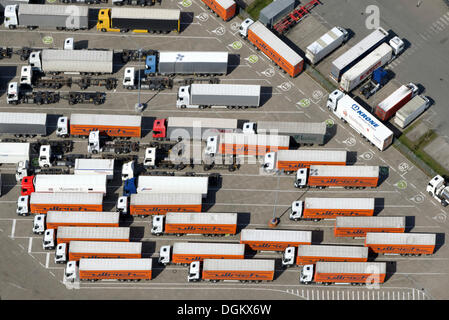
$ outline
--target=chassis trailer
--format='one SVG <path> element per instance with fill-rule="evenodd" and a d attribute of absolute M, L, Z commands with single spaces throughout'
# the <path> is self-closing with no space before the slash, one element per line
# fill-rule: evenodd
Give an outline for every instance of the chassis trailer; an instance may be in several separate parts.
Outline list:
<path fill-rule="evenodd" d="M 362 284 L 384 283 L 386 276 L 386 262 L 318 262 L 315 264 L 308 264 L 303 267 L 300 274 L 300 284 L 312 284 L 314 283 L 329 285 L 334 283 L 337 284 Z"/>
<path fill-rule="evenodd" d="M 176 104 L 177 108 L 198 108 L 202 109 L 210 107 L 227 107 L 228 109 L 237 108 L 256 108 L 260 106 L 261 86 L 259 85 L 247 85 L 225 84 L 192 84 L 189 86 L 181 86 L 178 91 L 177 100 Z"/>
<path fill-rule="evenodd" d="M 396 233 L 374 232 L 367 232 L 365 240 L 365 246 L 369 248 L 371 252 L 382 254 L 419 255 L 424 254 L 429 255 L 433 254 L 436 246 L 436 234 L 414 233 Z"/>
<path fill-rule="evenodd" d="M 84 30 L 89 28 L 88 19 L 88 8 L 80 6 L 66 6 L 46 4 L 18 4 L 14 5 L 9 5 L 5 7 L 5 28 L 14 29 L 18 27 L 25 27 L 29 29 L 40 28 L 55 28 L 58 30 Z"/>
<path fill-rule="evenodd" d="M 284 230 L 258 229 L 242 229 L 241 234 L 240 243 L 248 245 L 252 250 L 259 251 L 284 251 L 288 247 L 302 245 L 306 244 L 310 245 L 312 241 L 312 231 Z"/>
<path fill-rule="evenodd" d="M 276 152 L 270 152 L 265 155 L 263 167 L 266 172 L 277 172 L 282 171 L 288 174 L 295 172 L 300 168 L 308 168 L 312 165 L 338 165 L 345 166 L 347 161 L 347 151 L 337 150 L 323 150 L 319 149 L 311 150 L 305 150 L 301 149 L 299 150 L 280 150 Z"/>
<path fill-rule="evenodd" d="M 152 259 L 148 258 L 144 258 L 140 259 L 80 259 L 78 268 L 75 261 L 71 261 L 67 264 L 64 275 L 64 279 L 71 282 L 80 281 L 90 281 L 107 280 L 130 281 L 151 280 L 152 274 Z"/>
<path fill-rule="evenodd" d="M 318 221 L 322 219 L 334 219 L 343 216 L 370 216 L 374 215 L 375 203 L 375 198 L 305 198 L 305 201 L 294 201 L 291 207 L 290 220 L 311 220 Z"/>
<path fill-rule="evenodd" d="M 269 133 L 281 135 L 287 135 L 293 138 L 297 144 L 302 145 L 314 145 L 312 144 L 324 145 L 327 132 L 327 126 L 325 122 L 320 123 L 304 122 L 289 122 L 267 121 L 257 121 L 255 133 L 262 134 L 269 134 Z M 244 125 L 243 132 L 247 128 L 251 131 L 250 126 L 251 128 L 252 123 L 246 123 Z"/>
<path fill-rule="evenodd" d="M 151 233 L 155 235 L 172 234 L 180 235 L 187 234 L 220 235 L 233 234 L 237 234 L 237 213 L 213 213 L 205 212 L 201 213 L 197 212 L 167 212 L 165 216 L 161 215 L 153 216 Z"/>
<path fill-rule="evenodd" d="M 30 143 L 14 143 L 0 143 L 0 164 L 16 164 L 22 161 L 24 162 L 30 160 Z"/>
<path fill-rule="evenodd" d="M 231 280 L 238 280 L 241 282 L 252 282 L 271 281 L 274 279 L 275 267 L 275 260 L 249 259 L 205 259 L 203 262 L 197 261 L 190 263 L 189 272 L 187 280 L 191 282 L 203 280 L 208 280 L 212 282 Z"/>
<path fill-rule="evenodd" d="M 171 250 L 171 245 L 161 246 L 158 262 L 160 264 L 166 265 L 170 263 L 187 265 L 194 261 L 201 261 L 205 259 L 244 259 L 245 244 L 217 243 L 211 243 L 199 242 L 195 243 L 189 242 L 175 242 Z"/>
<path fill-rule="evenodd" d="M 373 217 L 337 217 L 335 222 L 334 231 L 334 237 L 365 237 L 368 232 L 376 232 L 399 233 L 404 233 L 406 226 L 406 217 L 390 217 L 377 216 Z"/>
<path fill-rule="evenodd" d="M 181 11 L 178 9 L 164 9 L 142 8 L 113 8 L 109 9 L 99 9 L 98 18 L 96 29 L 103 32 L 126 32 L 131 31 L 139 33 L 168 33 L 171 31 L 180 32 L 181 18 Z"/>
<path fill-rule="evenodd" d="M 294 247 L 289 247 L 284 251 L 282 259 L 282 265 L 288 267 L 296 265 L 301 265 L 314 264 L 320 261 L 351 262 L 367 262 L 368 258 L 368 248 L 361 246 L 345 246 L 323 245 L 301 245 L 296 248 Z M 297 253 L 295 258 L 295 252 Z"/>
<path fill-rule="evenodd" d="M 12 134 L 18 137 L 34 137 L 38 135 L 43 136 L 47 135 L 47 113 L 27 113 L 5 112 L 0 112 L 0 134 Z"/>

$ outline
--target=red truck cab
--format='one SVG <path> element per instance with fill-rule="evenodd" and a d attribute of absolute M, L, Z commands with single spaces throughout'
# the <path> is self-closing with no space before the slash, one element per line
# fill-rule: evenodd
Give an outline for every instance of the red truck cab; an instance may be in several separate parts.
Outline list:
<path fill-rule="evenodd" d="M 161 139 L 166 138 L 166 133 L 167 135 L 166 128 L 166 119 L 155 119 L 153 123 L 153 133 L 152 138 L 155 139 Z"/>
<path fill-rule="evenodd" d="M 34 180 L 35 176 L 27 176 L 22 179 L 21 190 L 21 195 L 24 196 L 30 195 L 35 191 L 34 186 Z"/>

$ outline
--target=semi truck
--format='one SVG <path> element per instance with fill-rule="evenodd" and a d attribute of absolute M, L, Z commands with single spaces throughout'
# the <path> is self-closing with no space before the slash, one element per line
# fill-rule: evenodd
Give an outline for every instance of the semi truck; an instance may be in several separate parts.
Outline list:
<path fill-rule="evenodd" d="M 39 136 L 43 137 L 47 135 L 47 113 L 29 113 L 7 112 L 0 112 L 0 134 L 11 134 L 17 137 L 23 137 L 30 138 L 34 137 Z"/>
<path fill-rule="evenodd" d="M 296 265 L 302 266 L 303 265 L 314 264 L 320 261 L 337 262 L 367 262 L 368 258 L 368 248 L 361 246 L 346 246 L 324 245 L 300 245 L 297 247 L 289 247 L 285 249 L 282 259 L 282 266 L 289 267 Z"/>
<path fill-rule="evenodd" d="M 365 246 L 369 248 L 371 252 L 379 254 L 398 255 L 396 254 L 404 255 L 419 256 L 422 254 L 430 255 L 434 253 L 436 242 L 436 234 L 416 233 L 397 233 L 375 232 L 367 232 L 365 240 Z"/>
<path fill-rule="evenodd" d="M 188 140 L 207 140 L 208 137 L 227 132 L 228 133 L 235 132 L 239 127 L 239 120 L 235 119 L 211 118 L 189 117 L 169 117 L 165 119 L 156 119 L 153 123 L 152 134 L 152 138 L 158 140 L 169 140 L 173 141 Z"/>
<path fill-rule="evenodd" d="M 376 48 L 385 41 L 388 36 L 388 32 L 382 28 L 379 27 L 333 61 L 331 65 L 331 70 L 330 77 L 338 83 L 342 74 L 348 70 L 353 66 Z"/>
<path fill-rule="evenodd" d="M 98 15 L 98 20 L 96 26 L 96 30 L 104 32 L 125 32 L 132 31 L 138 33 L 168 33 L 172 31 L 176 32 L 180 32 L 181 18 L 181 11 L 178 9 L 164 9 L 142 8 L 111 8 L 109 9 L 100 9 Z"/>
<path fill-rule="evenodd" d="M 35 192 L 40 193 L 72 193 L 76 192 L 81 193 L 98 193 L 104 195 L 106 194 L 106 184 L 107 180 L 105 175 L 61 175 L 39 174 L 34 176 L 27 176 L 22 179 L 21 194 L 23 196 L 29 195 Z"/>
<path fill-rule="evenodd" d="M 16 213 L 20 216 L 25 216 L 31 213 L 36 214 L 45 214 L 49 211 L 103 211 L 103 195 L 94 193 L 40 193 L 34 192 L 29 196 L 20 196 L 18 199 Z"/>
<path fill-rule="evenodd" d="M 378 104 L 375 108 L 375 114 L 381 121 L 386 121 L 390 118 L 399 110 L 418 93 L 418 88 L 414 83 L 409 83 L 409 84 L 401 86 L 385 99 Z"/>
<path fill-rule="evenodd" d="M 206 236 L 213 236 L 235 234 L 237 233 L 237 213 L 226 213 L 192 212 L 167 212 L 165 216 L 161 215 L 157 215 L 153 216 L 151 233 L 159 236 L 164 234 L 169 235 L 174 234 L 178 235 L 191 234 L 202 234 Z"/>
<path fill-rule="evenodd" d="M 377 216 L 373 217 L 337 217 L 335 222 L 334 231 L 334 237 L 365 237 L 368 232 L 376 232 L 399 233 L 405 232 L 406 224 L 406 217 L 392 217 Z"/>
<path fill-rule="evenodd" d="M 349 124 L 355 131 L 361 135 L 370 143 L 381 151 L 385 150 L 393 142 L 393 132 L 390 130 L 353 99 L 348 95 L 339 90 L 335 90 L 328 96 L 327 106 L 338 118 Z"/>
<path fill-rule="evenodd" d="M 52 74 L 63 73 L 102 74 L 109 74 L 113 73 L 113 50 L 71 50 L 49 49 L 43 49 L 42 51 L 32 52 L 29 59 L 29 63 L 32 70 L 36 70 L 40 72 Z"/>
<path fill-rule="evenodd" d="M 297 188 L 316 187 L 322 189 L 326 187 L 342 187 L 350 189 L 355 188 L 362 188 L 369 187 L 374 188 L 378 186 L 380 175 L 380 166 L 335 166 L 311 165 L 310 168 L 302 168 L 297 171 L 296 178 L 294 185 Z"/>
<path fill-rule="evenodd" d="M 179 74 L 190 75 L 227 75 L 229 52 L 219 51 L 159 51 L 152 55 L 146 55 L 146 64 L 144 74 L 149 76 L 158 75 L 164 75 L 171 76 Z"/>
<path fill-rule="evenodd" d="M 322 219 L 334 219 L 343 216 L 373 216 L 375 207 L 375 198 L 305 198 L 305 201 L 296 201 L 292 202 L 291 211 L 289 218 L 294 221 L 305 220 L 311 220 L 318 221 Z"/>
<path fill-rule="evenodd" d="M 386 65 L 396 58 L 402 51 L 404 47 L 403 41 L 397 37 L 390 40 L 390 45 L 386 43 L 383 43 L 364 58 L 342 75 L 339 87 L 341 91 L 350 92 L 355 88 L 372 74 L 374 70 L 375 70 Z"/>
<path fill-rule="evenodd" d="M 212 282 L 235 280 L 239 280 L 241 282 L 252 282 L 271 281 L 274 279 L 275 269 L 275 260 L 251 259 L 205 259 L 203 262 L 195 261 L 190 264 L 188 277 L 187 278 L 188 282 L 194 282 L 202 280 L 208 280 Z"/>
<path fill-rule="evenodd" d="M 216 154 L 229 154 L 242 155 L 263 156 L 269 152 L 289 149 L 290 143 L 290 139 L 288 136 L 256 134 L 230 133 L 227 133 L 216 136 L 210 136 L 207 140 L 207 144 L 205 150 L 206 155 L 214 156 Z"/>
<path fill-rule="evenodd" d="M 125 281 L 130 281 L 151 280 L 152 274 L 152 259 L 148 258 L 144 258 L 140 259 L 80 259 L 78 268 L 75 261 L 71 261 L 67 264 L 64 275 L 64 279 L 69 282 L 84 281 L 112 280 Z"/>
<path fill-rule="evenodd" d="M 416 96 L 412 99 L 396 113 L 396 115 L 394 119 L 394 123 L 403 129 L 416 119 L 420 115 L 426 110 L 430 107 L 430 101 L 427 97 L 423 96 Z"/>
<path fill-rule="evenodd" d="M 226 84 L 192 84 L 189 86 L 181 86 L 178 91 L 177 100 L 176 104 L 177 108 L 197 108 L 202 109 L 212 107 L 226 107 L 229 109 L 240 108 L 256 108 L 260 106 L 261 86 L 259 85 L 248 85 Z"/>
<path fill-rule="evenodd" d="M 309 246 L 312 241 L 312 231 L 284 230 L 260 229 L 242 229 L 241 234 L 240 243 L 248 245 L 252 250 L 259 251 L 284 251 L 288 247 L 308 244 Z"/>
<path fill-rule="evenodd" d="M 257 123 L 252 122 L 248 122 L 243 125 L 243 132 L 247 133 L 270 134 L 268 133 L 291 136 L 298 145 L 312 145 L 316 144 L 320 145 L 324 145 L 327 134 L 327 126 L 325 122 L 318 123 L 310 122 L 290 122 L 268 121 L 257 121 Z"/>
<path fill-rule="evenodd" d="M 13 29 L 20 27 L 25 27 L 31 30 L 37 28 L 55 28 L 58 30 L 85 30 L 89 28 L 88 13 L 88 8 L 80 6 L 66 6 L 46 4 L 47 5 L 37 4 L 17 4 L 13 5 L 9 5 L 5 7 L 5 20 L 4 24 L 6 28 Z"/>
<path fill-rule="evenodd" d="M 58 118 L 57 129 L 56 136 L 67 137 L 70 135 L 75 136 L 89 136 L 91 131 L 97 131 L 110 137 L 132 137 L 141 138 L 141 126 L 142 116 L 122 115 L 94 114 L 71 114 L 69 122 L 69 117 L 62 117 Z"/>
<path fill-rule="evenodd" d="M 257 49 L 262 51 L 266 55 L 286 73 L 292 77 L 297 76 L 303 69 L 304 59 L 280 39 L 259 21 L 254 22 L 254 21 L 248 18 L 242 22 L 239 28 L 239 32 L 242 37 L 249 40 Z"/>
<path fill-rule="evenodd" d="M 307 47 L 305 56 L 310 62 L 313 65 L 317 64 L 320 61 L 326 56 L 336 49 L 348 40 L 349 34 L 346 29 L 336 26 L 322 36 Z"/>
<path fill-rule="evenodd" d="M 16 164 L 22 161 L 30 161 L 30 143 L 17 143 L 9 142 L 7 143 L 0 143 L 0 164 Z"/>
<path fill-rule="evenodd" d="M 130 227 L 70 227 L 62 226 L 58 228 L 56 233 L 54 229 L 47 229 L 46 232 L 50 231 L 54 232 L 58 244 L 63 243 L 68 243 L 72 241 L 99 241 L 122 242 L 129 242 L 130 234 Z"/>
<path fill-rule="evenodd" d="M 237 11 L 237 5 L 235 1 L 233 0 L 201 0 L 208 8 L 214 12 L 216 16 L 218 16 L 224 20 L 224 21 L 228 21 L 233 17 L 234 17 Z"/>
<path fill-rule="evenodd" d="M 67 226 L 102 227 L 119 227 L 119 213 L 115 212 L 80 211 L 72 211 L 68 212 L 64 211 L 48 211 L 47 214 L 39 214 L 34 217 L 33 228 L 33 233 L 42 234 L 47 229 L 56 229 L 62 226 Z"/>
<path fill-rule="evenodd" d="M 114 173 L 114 159 L 75 159 L 74 172 L 75 175 L 105 175 L 108 180 L 112 180 Z"/>
<path fill-rule="evenodd" d="M 78 261 L 84 258 L 100 259 L 105 258 L 120 259 L 137 259 L 142 257 L 142 242 L 120 242 L 98 241 L 70 241 L 70 244 L 59 244 L 62 245 L 68 246 L 68 257 L 69 261 Z"/>
<path fill-rule="evenodd" d="M 386 262 L 318 262 L 315 264 L 310 264 L 303 266 L 300 275 L 300 284 L 322 284 L 326 285 L 337 284 L 349 284 L 360 285 L 378 283 L 384 283 L 386 276 Z"/>
<path fill-rule="evenodd" d="M 328 150 L 312 149 L 306 150 L 302 149 L 300 150 L 279 150 L 276 152 L 270 152 L 265 154 L 263 167 L 265 172 L 284 172 L 288 174 L 295 172 L 300 168 L 308 168 L 312 165 L 338 165 L 345 166 L 347 162 L 347 151 L 339 150 Z"/>
<path fill-rule="evenodd" d="M 163 194 L 153 194 L 141 193 L 139 194 L 132 194 L 130 198 L 130 214 L 134 216 L 146 217 L 150 215 L 158 215 L 165 214 L 168 212 L 201 212 L 202 202 L 202 197 L 200 193 L 185 193 L 181 194 L 177 193 Z M 117 209 L 126 214 L 127 210 L 127 197 L 119 197 Z"/>
<path fill-rule="evenodd" d="M 195 243 L 191 242 L 175 242 L 172 247 L 169 245 L 161 246 L 158 262 L 160 264 L 166 265 L 170 263 L 187 265 L 194 261 L 201 261 L 205 259 L 244 259 L 245 244 L 217 243 L 213 243 L 199 242 Z"/>
<path fill-rule="evenodd" d="M 426 188 L 426 190 L 429 194 L 430 196 L 434 198 L 439 202 L 440 202 L 443 207 L 446 207 L 449 203 L 449 187 L 446 183 L 444 178 L 442 176 L 438 175 L 437 175 L 430 180 Z"/>

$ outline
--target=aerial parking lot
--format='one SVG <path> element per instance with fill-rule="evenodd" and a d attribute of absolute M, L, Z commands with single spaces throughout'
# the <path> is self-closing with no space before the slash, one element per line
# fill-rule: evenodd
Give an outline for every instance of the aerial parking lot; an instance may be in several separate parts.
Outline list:
<path fill-rule="evenodd" d="M 339 300 L 422 300 L 447 299 L 449 252 L 446 240 L 448 209 L 427 191 L 429 182 L 436 175 L 419 167 L 411 150 L 407 158 L 396 142 L 404 130 L 396 124 L 395 115 L 382 122 L 374 113 L 375 107 L 403 85 L 416 84 L 420 95 L 430 98 L 431 104 L 410 126 L 416 128 L 424 124 L 443 139 L 447 134 L 447 84 L 449 80 L 447 30 L 449 23 L 449 8 L 442 0 L 410 5 L 408 1 L 379 1 L 380 26 L 366 28 L 370 14 L 367 1 L 321 1 L 285 34 L 271 33 L 303 59 L 303 68 L 295 77 L 272 61 L 287 65 L 286 60 L 263 52 L 269 46 L 252 37 L 250 25 L 247 37 L 242 37 L 240 26 L 249 16 L 244 10 L 227 21 L 216 15 L 200 0 L 163 0 L 148 9 L 180 9 L 179 24 L 157 32 L 103 32 L 96 27 L 100 8 L 131 8 L 145 10 L 139 6 L 116 7 L 111 3 L 75 5 L 89 10 L 87 30 L 58 30 L 48 27 L 10 29 L 0 25 L 0 49 L 5 49 L 0 64 L 0 113 L 19 113 L 47 115 L 45 137 L 0 129 L 1 144 L 30 143 L 29 166 L 25 176 L 52 174 L 55 180 L 39 186 L 37 180 L 18 180 L 18 160 L 1 163 L 0 232 L 0 299 L 164 299 Z M 113 177 L 102 184 L 104 197 L 99 209 L 85 209 L 83 202 L 65 210 L 54 203 L 47 204 L 47 231 L 49 211 L 99 211 L 112 213 L 124 211 L 119 199 L 129 202 L 117 225 L 130 233 L 124 241 L 141 243 L 140 259 L 150 259 L 150 281 L 117 281 L 114 277 L 97 281 L 83 281 L 81 261 L 73 264 L 76 276 L 73 282 L 68 274 L 67 263 L 55 263 L 56 248 L 45 250 L 44 235 L 33 233 L 36 212 L 33 206 L 33 193 L 64 193 L 60 174 L 77 175 L 72 163 L 77 158 L 114 159 Z M 306 269 L 301 265 L 285 266 L 283 253 L 286 247 L 311 246 L 329 246 L 331 250 L 340 246 L 366 248 L 366 234 L 356 237 L 335 236 L 336 217 L 329 208 L 322 208 L 324 218 L 304 218 L 311 198 L 344 198 L 349 211 L 336 215 L 387 217 L 400 217 L 404 224 L 399 231 L 371 230 L 367 232 L 388 232 L 392 235 L 427 234 L 431 237 L 430 251 L 421 251 L 427 236 L 400 238 L 396 250 L 394 243 L 372 244 L 365 261 L 331 257 L 309 263 L 315 267 L 332 268 L 332 263 L 372 263 L 385 269 L 367 272 L 354 286 L 342 280 L 318 280 L 317 269 L 311 284 L 300 280 Z M 190 118 L 213 118 L 214 123 L 231 123 L 210 135 L 218 140 L 202 139 L 200 154 L 235 153 L 241 165 L 208 168 L 200 164 L 183 168 L 162 165 L 155 169 L 148 163 L 148 147 L 165 155 L 178 141 L 157 140 L 156 119 L 162 119 L 169 131 L 176 117 L 185 121 Z M 181 242 L 231 244 L 245 243 L 243 257 L 235 258 L 235 266 L 259 260 L 275 261 L 267 281 L 239 281 L 236 277 L 217 282 L 193 280 L 218 280 L 206 272 L 215 265 L 228 262 L 213 251 L 203 260 L 197 279 L 187 281 L 194 271 L 190 263 L 160 265 L 161 248 L 169 246 L 174 256 L 174 245 Z M 379 27 L 403 40 L 404 46 L 396 56 L 394 45 L 382 38 L 375 46 L 387 46 L 388 61 L 368 66 L 357 85 L 332 103 L 330 95 L 342 85 L 329 77 L 335 60 Z M 237 213 L 236 230 L 213 237 L 204 236 L 205 231 L 179 231 L 157 236 L 152 230 L 154 211 L 164 216 L 169 224 L 168 211 L 196 211 L 205 213 Z M 231 129 L 245 129 L 244 123 L 256 124 L 257 134 L 263 135 L 263 122 L 309 123 L 326 129 L 323 142 L 300 142 L 306 138 L 283 132 L 270 132 L 278 138 L 272 145 L 255 143 L 254 153 L 248 143 L 229 148 L 223 141 Z M 176 52 L 175 70 L 190 51 L 228 51 L 225 73 L 219 70 L 211 74 L 153 75 L 147 57 L 166 51 Z M 101 63 L 77 61 L 92 76 L 69 71 L 55 75 L 45 63 L 44 51 L 50 49 L 63 50 L 66 38 L 73 38 L 74 51 L 100 50 L 113 53 L 104 67 L 113 71 L 92 70 Z M 30 73 L 31 92 L 46 91 L 57 92 L 60 99 L 51 103 L 26 101 L 24 91 L 15 105 L 11 102 L 10 82 L 21 83 L 31 56 L 16 54 L 24 47 L 41 52 L 40 73 Z M 200 85 L 241 85 L 240 97 L 251 99 L 251 90 L 257 90 L 257 102 L 229 102 L 194 102 L 193 87 Z M 269 240 L 256 252 L 252 243 L 242 241 L 244 230 L 301 231 L 311 239 L 300 243 L 283 239 L 278 247 L 268 247 Z M 306 58 L 307 47 L 336 26 L 348 30 L 347 39 L 312 66 Z M 146 193 L 160 194 L 167 198 L 201 193 L 199 211 L 191 202 L 188 210 L 174 202 L 147 212 L 138 211 L 139 201 L 145 201 Z M 352 184 L 339 177 L 345 169 L 337 167 L 326 183 L 311 181 L 330 165 L 350 167 L 373 167 L 374 177 L 356 176 Z M 160 182 L 146 190 L 138 176 L 182 178 L 207 177 L 206 191 L 197 192 L 200 182 L 191 184 Z M 379 66 L 388 71 L 389 79 L 368 98 L 359 91 L 372 80 L 371 75 Z M 115 128 L 80 121 L 78 133 L 74 134 L 76 114 L 110 115 Z M 296 150 L 310 162 L 298 160 L 291 170 L 277 168 L 282 149 Z M 356 214 L 357 198 L 369 198 L 372 204 L 369 213 Z M 88 97 L 72 101 L 73 92 L 105 93 L 104 101 Z M 70 192 L 91 193 L 88 177 Z M 271 152 L 278 157 L 277 167 L 269 171 L 265 154 Z M 227 90 L 209 87 L 202 94 L 216 99 Z M 364 67 L 362 59 L 378 49 L 372 48 L 345 70 Z M 41 146 L 51 145 L 54 153 L 46 166 Z M 125 139 L 104 141 L 91 135 L 93 131 Z M 290 218 L 295 201 L 304 216 L 297 221 Z M 99 79 L 84 90 L 80 88 L 80 77 Z M 187 108 L 179 99 L 181 86 L 189 89 Z M 18 198 L 25 195 L 28 208 L 18 215 Z M 376 135 L 380 127 L 393 134 L 383 142 Z M 103 241 L 115 240 L 79 236 L 69 241 Z M 67 136 L 60 134 L 60 117 L 67 117 Z M 64 77 L 74 79 L 71 87 L 54 85 Z M 123 81 L 131 73 L 135 78 L 129 90 Z M 135 161 L 128 177 L 121 165 Z M 123 50 L 132 50 L 135 58 L 123 60 Z M 374 275 L 382 283 L 367 283 L 365 275 Z M 343 163 L 332 163 L 334 154 L 343 155 Z M 328 151 L 332 159 L 326 162 L 318 151 Z M 344 98 L 356 113 L 343 109 Z M 115 86 L 105 87 L 108 78 L 115 78 Z M 52 241 L 59 243 L 60 225 Z M 309 173 L 305 179 L 296 171 L 302 169 Z M 60 68 L 70 68 L 70 61 L 60 63 Z M 250 41 L 259 41 L 264 49 L 260 50 Z M 136 119 L 138 134 L 130 125 Z M 51 85 L 38 87 L 46 78 Z M 47 1 L 43 6 L 64 4 Z M 151 82 L 156 86 L 161 90 L 149 90 Z M 63 140 L 68 141 L 65 149 L 60 147 Z M 13 52 L 8 58 L 6 47 Z"/>

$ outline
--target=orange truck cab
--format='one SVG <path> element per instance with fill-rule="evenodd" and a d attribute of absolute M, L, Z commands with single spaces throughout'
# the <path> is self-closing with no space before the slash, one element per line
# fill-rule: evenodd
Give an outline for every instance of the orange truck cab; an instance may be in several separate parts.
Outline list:
<path fill-rule="evenodd" d="M 167 132 L 167 126 L 166 128 L 167 119 L 155 119 L 153 123 L 153 131 L 152 138 L 155 139 L 162 139 L 166 138 Z"/>
<path fill-rule="evenodd" d="M 21 188 L 21 195 L 24 196 L 30 195 L 35 191 L 34 186 L 34 180 L 35 176 L 27 176 L 22 179 Z"/>

